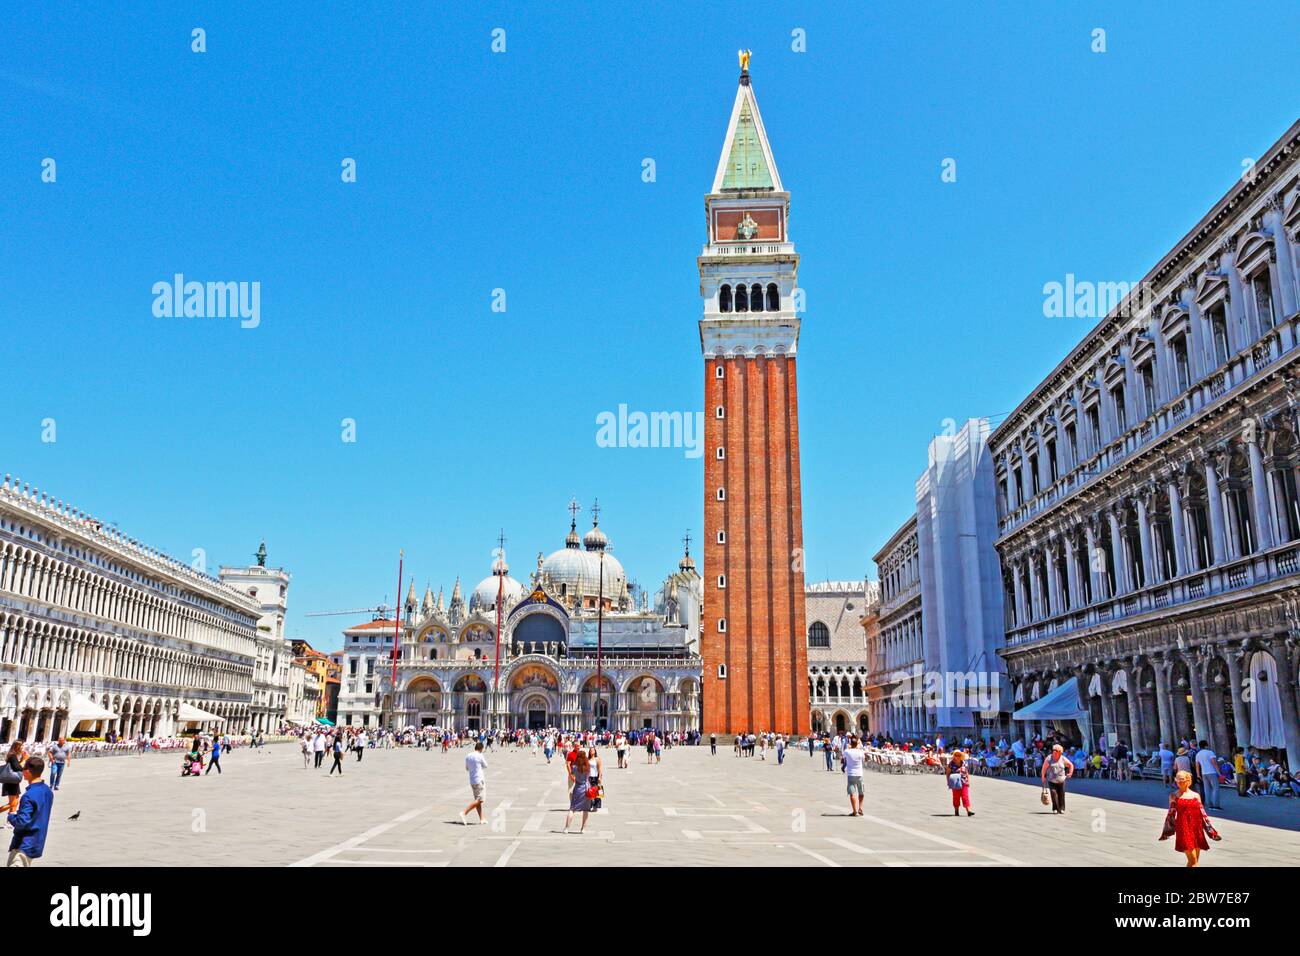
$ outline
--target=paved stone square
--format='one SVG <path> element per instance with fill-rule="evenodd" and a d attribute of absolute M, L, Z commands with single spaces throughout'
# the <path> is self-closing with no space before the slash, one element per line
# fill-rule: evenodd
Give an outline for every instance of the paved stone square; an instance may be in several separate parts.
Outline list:
<path fill-rule="evenodd" d="M 1181 866 L 1171 842 L 1157 843 L 1166 798 L 1160 785 L 1073 781 L 1065 817 L 1055 817 L 1039 803 L 1039 789 L 1030 782 L 978 777 L 971 782 L 975 816 L 954 818 L 942 776 L 867 773 L 866 817 L 849 818 L 843 775 L 825 770 L 823 760 L 794 750 L 780 767 L 773 758 L 737 758 L 725 747 L 712 757 L 707 747 L 670 749 L 660 765 L 646 765 L 644 751 L 632 751 L 630 769 L 617 770 L 613 749 L 604 752 L 608 808 L 592 815 L 585 835 L 561 835 L 567 801 L 564 766 L 523 749 L 488 753 L 487 826 L 461 826 L 456 815 L 471 798 L 463 763 L 467 751 L 378 750 L 346 759 L 343 777 L 307 768 L 293 745 L 270 745 L 260 752 L 240 749 L 222 758 L 223 774 L 181 779 L 178 755 L 121 756 L 75 761 L 58 795 L 43 866 L 210 865 L 390 866 L 723 865 L 784 866 L 1004 866 L 1027 865 Z M 1203 865 L 1290 866 L 1300 853 L 1300 801 L 1257 798 L 1244 801 L 1227 792 L 1223 812 L 1212 815 L 1224 839 L 1203 856 Z"/>

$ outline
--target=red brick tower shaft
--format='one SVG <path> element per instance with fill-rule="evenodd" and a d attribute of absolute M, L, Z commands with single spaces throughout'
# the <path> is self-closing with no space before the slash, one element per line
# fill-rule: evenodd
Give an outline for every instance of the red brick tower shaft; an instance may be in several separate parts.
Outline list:
<path fill-rule="evenodd" d="M 699 260 L 704 313 L 699 325 L 705 365 L 705 507 L 702 719 L 704 732 L 729 733 L 769 731 L 806 734 L 810 723 L 805 630 L 796 358 L 799 327 L 797 277 L 798 257 L 788 236 L 789 195 L 782 188 L 746 69 L 742 74 L 712 192 L 706 198 L 710 238 Z"/>

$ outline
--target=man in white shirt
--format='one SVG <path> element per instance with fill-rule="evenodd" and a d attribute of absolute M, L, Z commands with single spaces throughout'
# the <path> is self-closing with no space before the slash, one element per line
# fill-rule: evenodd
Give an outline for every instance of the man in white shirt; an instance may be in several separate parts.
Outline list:
<path fill-rule="evenodd" d="M 354 746 L 356 754 L 356 760 L 360 763 L 368 743 L 368 737 L 363 729 L 354 742 Z"/>
<path fill-rule="evenodd" d="M 1011 752 L 1016 764 L 1016 774 L 1020 776 L 1025 776 L 1025 762 L 1026 750 L 1025 745 L 1022 739 L 1018 738 L 1011 744 Z"/>
<path fill-rule="evenodd" d="M 842 766 L 847 776 L 847 786 L 852 816 L 861 816 L 864 793 L 863 782 L 863 773 L 865 761 L 865 753 L 855 735 L 848 735 L 845 739 L 841 755 Z"/>
<path fill-rule="evenodd" d="M 318 730 L 313 739 L 314 765 L 317 770 L 322 764 L 325 751 L 325 735 Z"/>
<path fill-rule="evenodd" d="M 1205 808 L 1221 809 L 1219 791 L 1219 773 L 1217 756 L 1205 741 L 1200 741 L 1195 758 L 1195 765 L 1197 776 L 1201 779 Z"/>
<path fill-rule="evenodd" d="M 475 744 L 474 750 L 465 758 L 465 766 L 469 775 L 469 781 L 474 799 L 460 814 L 461 823 L 468 826 L 467 815 L 472 810 L 477 810 L 479 825 L 486 823 L 483 808 L 485 796 L 485 774 L 487 763 L 483 755 L 484 746 L 481 741 Z"/>

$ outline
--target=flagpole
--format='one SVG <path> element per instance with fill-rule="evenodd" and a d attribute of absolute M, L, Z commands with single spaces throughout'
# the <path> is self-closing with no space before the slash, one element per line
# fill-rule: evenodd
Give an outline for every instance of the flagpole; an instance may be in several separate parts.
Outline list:
<path fill-rule="evenodd" d="M 602 548 L 600 555 L 598 593 L 598 620 L 597 665 L 597 678 L 598 696 L 595 717 L 595 722 L 598 729 L 599 721 L 600 705 L 603 700 L 602 651 L 603 603 L 603 560 L 605 553 Z"/>
<path fill-rule="evenodd" d="M 497 607 L 496 645 L 494 671 L 494 696 L 498 693 L 501 635 L 501 626 L 504 574 L 498 575 L 499 581 Z"/>
<path fill-rule="evenodd" d="M 498 706 L 497 698 L 499 691 L 499 675 L 501 644 L 502 616 L 502 605 L 504 594 L 504 579 L 507 569 L 504 556 L 504 529 L 499 532 L 497 556 L 493 566 L 493 573 L 498 576 L 498 598 L 496 604 L 496 613 L 497 617 L 494 668 L 493 703 L 494 707 Z"/>
<path fill-rule="evenodd" d="M 395 616 L 394 646 L 393 650 L 390 685 L 391 704 L 390 721 L 391 726 L 396 709 L 397 696 L 396 677 L 398 654 L 400 643 L 400 627 L 402 604 L 402 591 L 401 586 L 404 568 L 404 550 L 399 550 L 399 572 L 396 595 L 397 596 Z"/>

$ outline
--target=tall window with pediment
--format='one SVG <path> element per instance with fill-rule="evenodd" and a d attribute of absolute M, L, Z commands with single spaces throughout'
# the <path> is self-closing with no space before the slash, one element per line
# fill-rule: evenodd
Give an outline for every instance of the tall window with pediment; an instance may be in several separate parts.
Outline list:
<path fill-rule="evenodd" d="M 1111 396 L 1114 407 L 1117 430 L 1117 434 L 1123 434 L 1128 428 L 1125 388 L 1121 383 L 1111 390 Z"/>
<path fill-rule="evenodd" d="M 1186 333 L 1176 337 L 1171 344 L 1174 359 L 1175 373 L 1175 384 L 1179 394 L 1186 392 L 1190 386 L 1190 371 Z"/>
<path fill-rule="evenodd" d="M 1152 415 L 1156 411 L 1157 405 L 1155 382 L 1154 361 L 1149 361 L 1139 368 L 1139 378 L 1141 383 L 1144 405 L 1143 410 L 1146 416 Z"/>
<path fill-rule="evenodd" d="M 1249 466 L 1244 453 L 1239 448 L 1229 457 L 1228 473 L 1220 488 L 1224 499 L 1228 538 L 1234 556 L 1244 556 L 1255 552 L 1255 542 L 1251 511 L 1251 497 L 1249 481 Z"/>
<path fill-rule="evenodd" d="M 1297 483 L 1295 469 L 1289 466 L 1277 469 L 1273 474 L 1277 496 L 1279 532 L 1284 542 L 1293 541 L 1300 537 L 1300 496 L 1297 492 Z"/>
<path fill-rule="evenodd" d="M 1116 558 L 1120 544 L 1112 539 L 1109 521 L 1102 521 L 1101 525 L 1098 546 L 1102 553 L 1101 556 L 1104 560 L 1103 577 L 1105 584 L 1106 596 L 1112 597 L 1117 593 Z"/>
<path fill-rule="evenodd" d="M 1142 550 L 1140 529 L 1135 511 L 1126 512 L 1122 528 L 1125 544 L 1125 550 L 1128 554 L 1130 577 L 1134 585 L 1135 590 L 1145 587 L 1145 569 Z"/>
<path fill-rule="evenodd" d="M 1074 544 L 1077 575 L 1077 584 L 1080 591 L 1083 605 L 1087 605 L 1093 603 L 1092 564 L 1092 558 L 1088 551 L 1086 535 L 1080 534 Z"/>
<path fill-rule="evenodd" d="M 1191 541 L 1192 558 L 1195 562 L 1198 570 L 1204 570 L 1211 566 L 1213 559 L 1213 543 L 1208 513 L 1206 487 L 1203 477 L 1196 473 L 1189 480 L 1185 503 L 1187 522 L 1187 528 Z"/>
<path fill-rule="evenodd" d="M 1090 451 L 1094 454 L 1100 451 L 1103 442 L 1098 405 L 1094 405 L 1086 411 L 1086 419 L 1088 426 L 1090 446 Z"/>
<path fill-rule="evenodd" d="M 1216 367 L 1226 364 L 1231 353 L 1225 313 L 1223 306 L 1219 305 L 1210 311 L 1209 317 Z"/>
<path fill-rule="evenodd" d="M 1167 581 L 1176 576 L 1176 559 L 1171 517 L 1168 508 L 1168 499 L 1161 494 L 1156 500 L 1149 518 L 1153 551 L 1153 570 L 1157 578 L 1162 581 Z"/>
<path fill-rule="evenodd" d="M 1057 612 L 1064 612 L 1072 610 L 1073 606 L 1068 584 L 1067 558 L 1064 549 L 1059 549 L 1053 563 L 1054 582 L 1061 597 L 1063 605 Z"/>
<path fill-rule="evenodd" d="M 1262 334 L 1274 328 L 1275 323 L 1271 285 L 1270 270 L 1266 267 L 1254 275 L 1251 280 L 1251 284 L 1256 313 Z"/>

